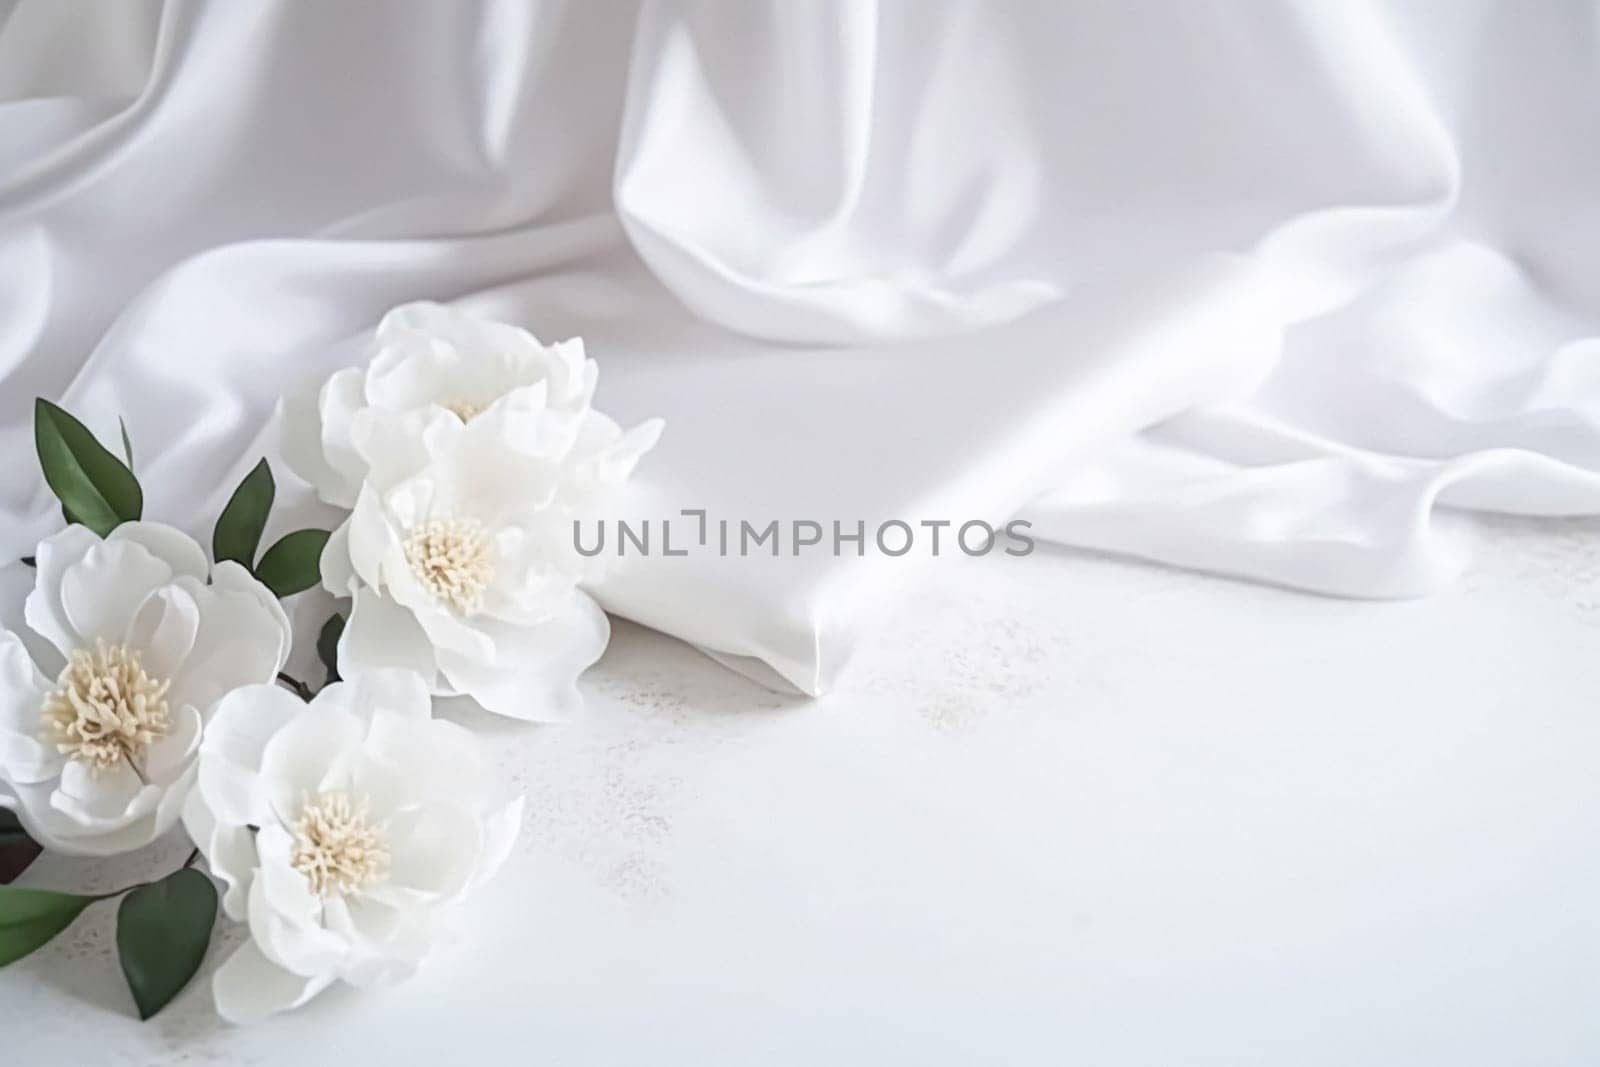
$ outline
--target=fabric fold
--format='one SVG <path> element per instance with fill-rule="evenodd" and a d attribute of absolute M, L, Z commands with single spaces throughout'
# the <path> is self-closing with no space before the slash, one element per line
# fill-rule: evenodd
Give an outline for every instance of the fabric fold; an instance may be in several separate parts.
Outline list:
<path fill-rule="evenodd" d="M 737 523 L 1029 522 L 1036 538 L 1335 595 L 1396 598 L 1438 590 L 1466 565 L 1463 514 L 1600 515 L 1600 220 L 1590 191 L 1600 174 L 1600 64 L 1593 4 L 1383 3 L 1082 2 L 772 3 L 655 0 L 639 5 L 494 0 L 423 8 L 156 0 L 117 6 L 20 0 L 0 23 L 0 446 L 30 456 L 32 397 L 58 398 L 107 437 L 124 416 L 135 439 L 150 515 L 203 532 L 229 488 L 273 440 L 277 397 L 352 360 L 359 340 L 392 305 L 428 298 L 524 326 L 549 342 L 580 334 L 602 368 L 601 403 L 626 423 L 663 415 L 668 427 L 616 517 L 661 524 L 688 509 Z M 686 557 L 639 553 L 593 591 L 607 609 L 678 636 L 765 683 L 823 692 L 903 584 L 946 561 L 924 550 L 730 554 L 700 544 Z M 0 548 L 20 556 L 59 519 L 31 464 L 0 467 Z"/>

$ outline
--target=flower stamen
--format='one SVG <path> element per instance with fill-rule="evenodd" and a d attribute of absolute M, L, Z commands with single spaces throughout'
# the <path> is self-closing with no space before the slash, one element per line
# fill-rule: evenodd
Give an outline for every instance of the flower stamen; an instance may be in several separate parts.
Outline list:
<path fill-rule="evenodd" d="M 318 895 L 349 895 L 383 878 L 388 874 L 390 860 L 385 825 L 375 823 L 368 817 L 369 801 L 365 798 L 356 801 L 343 791 L 331 791 L 303 798 L 301 812 L 290 830 L 294 845 L 290 861 L 293 868 L 307 878 L 312 892 Z"/>
<path fill-rule="evenodd" d="M 434 597 L 462 615 L 473 615 L 481 607 L 484 592 L 494 574 L 488 535 L 482 524 L 472 519 L 433 519 L 412 531 L 403 542 L 405 557 L 415 575 Z"/>
<path fill-rule="evenodd" d="M 443 402 L 441 406 L 453 414 L 463 423 L 467 423 L 482 413 L 488 405 L 469 400 L 459 399 Z"/>
<path fill-rule="evenodd" d="M 93 649 L 75 649 L 57 680 L 58 687 L 47 696 L 41 714 L 41 740 L 54 745 L 59 753 L 86 763 L 95 777 L 107 773 L 125 759 L 131 762 L 172 729 L 166 698 L 170 682 L 153 678 L 142 669 L 139 652 L 99 640 Z"/>

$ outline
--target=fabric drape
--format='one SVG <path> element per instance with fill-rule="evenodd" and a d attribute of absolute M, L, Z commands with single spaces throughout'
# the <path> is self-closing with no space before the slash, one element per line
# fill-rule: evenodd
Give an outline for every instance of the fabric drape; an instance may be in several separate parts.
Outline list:
<path fill-rule="evenodd" d="M 32 397 L 56 397 L 108 436 L 123 415 L 135 440 L 150 512 L 198 531 L 271 437 L 277 396 L 352 359 L 352 344 L 391 305 L 427 297 L 524 325 L 546 340 L 581 334 L 603 369 L 598 403 L 625 424 L 660 414 L 668 430 L 637 476 L 627 514 L 819 521 L 1027 519 L 1039 538 L 1330 594 L 1380 598 L 1425 595 L 1453 579 L 1467 559 L 1461 512 L 1600 515 L 1600 9 L 1592 2 L 1490 0 L 1097 2 L 1026 0 L 608 3 L 485 0 L 444 4 L 18 0 L 0 4 L 0 450 L 0 550 L 15 559 L 60 521 L 30 457 Z M 608 609 L 680 637 L 768 683 L 825 691 L 860 634 L 932 558 L 834 554 L 630 558 L 597 592 Z"/>

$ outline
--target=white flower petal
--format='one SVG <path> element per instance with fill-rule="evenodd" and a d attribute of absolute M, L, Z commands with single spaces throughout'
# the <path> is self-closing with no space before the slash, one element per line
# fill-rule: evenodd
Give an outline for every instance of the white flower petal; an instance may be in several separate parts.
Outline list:
<path fill-rule="evenodd" d="M 274 673 L 287 662 L 293 639 L 293 631 L 287 615 L 278 597 L 239 563 L 232 561 L 223 561 L 216 566 L 211 577 L 211 587 L 220 593 L 231 594 L 250 599 L 276 627 L 279 640 L 276 655 L 272 657 L 275 661 Z"/>
<path fill-rule="evenodd" d="M 626 431 L 622 437 L 604 451 L 602 467 L 606 477 L 619 481 L 631 474 L 639 459 L 657 445 L 665 427 L 665 421 L 659 418 L 651 418 Z"/>
<path fill-rule="evenodd" d="M 168 733 L 151 744 L 141 762 L 144 777 L 153 784 L 168 785 L 182 777 L 191 766 L 201 741 L 202 719 L 198 710 L 189 704 L 169 708 L 170 729 Z"/>
<path fill-rule="evenodd" d="M 66 759 L 53 746 L 38 740 L 36 736 L 0 727 L 0 780 L 21 785 L 27 785 L 50 782 L 58 776 Z"/>
<path fill-rule="evenodd" d="M 471 515 L 489 522 L 499 522 L 501 517 L 546 507 L 561 484 L 563 457 L 578 426 L 578 416 L 546 409 L 522 412 L 498 404 L 450 437 L 442 436 L 431 444 L 431 463 L 426 469 L 439 484 L 438 508 L 449 513 Z"/>
<path fill-rule="evenodd" d="M 250 906 L 253 913 L 260 904 L 278 918 L 297 927 L 321 931 L 322 901 L 311 889 L 308 879 L 292 866 L 294 842 L 290 833 L 284 826 L 268 825 L 259 829 L 256 840 L 262 896 L 259 901 L 253 898 Z M 337 951 L 337 939 L 326 940 L 326 945 Z M 269 957 L 274 954 L 269 946 Z"/>
<path fill-rule="evenodd" d="M 322 899 L 311 891 L 308 879 L 292 866 L 294 839 L 283 826 L 270 825 L 261 828 L 256 837 L 261 897 L 251 901 L 252 914 L 261 905 L 275 918 L 296 927 L 292 937 L 310 936 L 315 943 L 301 946 L 309 951 L 331 953 L 327 962 L 334 962 L 342 947 L 336 937 L 328 937 L 322 927 Z M 267 946 L 268 956 L 281 959 L 273 956 L 272 947 Z"/>
<path fill-rule="evenodd" d="M 414 614 L 441 664 L 445 657 L 482 664 L 494 662 L 498 656 L 495 640 L 485 629 L 485 624 L 492 624 L 493 620 L 459 617 L 441 607 L 430 606 Z"/>
<path fill-rule="evenodd" d="M 368 485 L 362 485 L 353 513 L 347 521 L 347 543 L 352 570 L 368 585 L 376 587 L 381 585 L 383 561 L 399 540 L 384 517 L 381 502 L 375 489 Z"/>
<path fill-rule="evenodd" d="M 478 864 L 469 888 L 475 888 L 494 876 L 509 857 L 522 828 L 526 798 L 519 797 L 491 813 L 485 818 L 483 844 Z"/>
<path fill-rule="evenodd" d="M 334 979 L 330 976 L 306 977 L 292 973 L 271 962 L 252 941 L 242 944 L 221 966 L 213 978 L 213 996 L 218 1014 L 228 1022 L 239 1024 L 258 1022 L 276 1013 L 301 1006 L 330 985 Z"/>
<path fill-rule="evenodd" d="M 438 511 L 435 479 L 424 474 L 401 481 L 382 494 L 381 501 L 384 517 L 389 527 L 398 536 L 383 556 L 386 567 L 395 557 L 395 549 L 398 545 L 398 539 L 425 523 Z"/>
<path fill-rule="evenodd" d="M 262 826 L 273 814 L 259 780 L 265 748 L 274 734 L 307 710 L 303 701 L 278 685 L 264 684 L 241 687 L 227 694 L 216 706 L 203 737 L 197 792 L 201 793 L 217 819 L 228 824 Z"/>
<path fill-rule="evenodd" d="M 49 850 L 75 855 L 109 856 L 145 847 L 172 827 L 179 815 L 175 806 L 164 808 L 163 803 L 171 791 L 158 786 L 143 784 L 126 764 L 95 778 L 80 761 L 66 760 L 56 788 L 40 803 L 23 795 L 24 807 L 18 813 L 30 835 Z M 18 795 L 33 787 L 22 787 Z"/>
<path fill-rule="evenodd" d="M 488 808 L 488 790 L 494 776 L 482 744 L 465 728 L 445 720 L 407 718 L 387 711 L 374 714 L 362 752 L 366 760 L 356 777 L 357 787 L 388 810 L 400 806 L 400 795 L 448 797 L 459 806 L 478 811 Z"/>
<path fill-rule="evenodd" d="M 199 623 L 199 607 L 187 591 L 177 586 L 167 586 L 157 590 L 145 600 L 136 613 L 127 633 L 127 643 L 140 653 L 142 668 L 155 679 L 170 680 L 178 672 L 194 645 Z"/>
<path fill-rule="evenodd" d="M 131 521 L 119 524 L 107 537 L 107 542 L 126 541 L 138 544 L 169 566 L 173 575 L 184 575 L 204 580 L 210 569 L 206 552 L 192 537 L 166 524 L 143 521 Z"/>
<path fill-rule="evenodd" d="M 296 819 L 304 800 L 327 788 L 330 773 L 359 746 L 365 734 L 365 723 L 343 709 L 325 704 L 313 709 L 309 706 L 275 732 L 267 741 L 262 751 L 260 768 L 262 793 L 271 809 L 283 824 L 288 825 Z"/>
<path fill-rule="evenodd" d="M 572 459 L 580 461 L 590 459 L 609 448 L 622 438 L 623 432 L 619 424 L 609 416 L 599 411 L 590 410 L 586 414 L 579 438 L 574 447 Z M 661 420 L 650 420 L 657 423 Z"/>
<path fill-rule="evenodd" d="M 313 487 L 318 497 L 339 507 L 339 499 L 347 491 L 353 499 L 357 483 L 335 470 L 325 457 L 322 441 L 322 420 L 319 408 L 322 383 L 314 387 L 298 389 L 284 395 L 279 404 L 278 419 L 281 455 L 291 471 Z"/>
<path fill-rule="evenodd" d="M 387 599 L 416 615 L 430 611 L 443 610 L 434 594 L 421 584 L 406 558 L 400 546 L 396 544 L 391 548 L 383 561 L 380 572 L 384 578 L 381 585 Z"/>
<path fill-rule="evenodd" d="M 417 671 L 431 690 L 437 686 L 437 674 L 433 649 L 413 614 L 369 587 L 356 591 L 351 613 L 338 645 L 338 660 L 342 673 L 352 677 L 368 671 L 394 668 Z"/>
<path fill-rule="evenodd" d="M 68 760 L 62 770 L 57 789 L 51 799 L 53 808 L 68 815 L 81 825 L 99 828 L 114 828 L 139 815 L 153 811 L 160 789 L 147 787 L 130 765 L 124 761 L 104 772 L 96 774 L 81 760 Z"/>
<path fill-rule="evenodd" d="M 154 815 L 155 837 L 165 833 L 181 821 L 184 802 L 193 791 L 196 775 L 196 764 L 191 761 L 184 764 L 168 785 L 160 786 Z"/>
<path fill-rule="evenodd" d="M 625 481 L 644 454 L 655 446 L 664 428 L 663 419 L 649 419 L 624 434 L 614 421 L 599 412 L 590 412 L 578 441 L 572 452 L 568 488 L 578 501 L 587 501 L 590 494 Z"/>
<path fill-rule="evenodd" d="M 329 928 L 338 932 L 351 946 L 351 953 L 341 964 L 339 977 L 354 987 L 366 987 L 393 983 L 410 976 L 427 953 L 431 939 L 432 926 L 427 913 L 407 902 L 403 905 L 365 894 L 330 900 L 325 909 L 325 920 Z"/>
<path fill-rule="evenodd" d="M 556 462 L 569 452 L 577 439 L 583 420 L 583 413 L 552 408 L 547 404 L 547 385 L 542 382 L 534 385 L 518 387 L 507 394 L 491 408 L 474 420 L 467 432 L 477 440 L 477 447 L 488 447 L 543 461 L 554 470 Z"/>
<path fill-rule="evenodd" d="M 388 883 L 392 887 L 446 899 L 456 897 L 471 884 L 477 871 L 483 843 L 483 827 L 480 819 L 465 809 L 446 804 L 428 804 L 392 814 L 389 824 L 390 861 Z"/>
<path fill-rule="evenodd" d="M 574 342 L 546 348 L 530 332 L 511 325 L 484 320 L 436 303 L 398 308 L 382 321 L 375 336 L 376 351 L 370 363 L 367 396 L 371 405 L 399 410 L 464 400 L 485 408 L 514 387 L 550 381 L 562 397 L 582 399 L 581 343 L 577 343 L 577 363 L 572 362 Z"/>
<path fill-rule="evenodd" d="M 347 597 L 353 594 L 359 582 L 350 557 L 350 522 L 348 518 L 331 533 L 319 560 L 319 571 L 323 587 L 337 597 Z"/>
<path fill-rule="evenodd" d="M 379 669 L 360 672 L 350 680 L 324 688 L 317 702 L 320 707 L 323 698 L 347 700 L 351 706 L 351 713 L 369 724 L 369 734 L 373 722 L 380 713 L 414 724 L 427 724 L 431 714 L 431 700 L 428 688 L 423 679 L 414 671 L 398 669 Z"/>
<path fill-rule="evenodd" d="M 349 433 L 351 419 L 364 405 L 362 371 L 348 367 L 331 376 L 319 395 L 320 439 L 325 461 L 335 476 L 318 489 L 318 495 L 331 505 L 347 508 L 353 505 L 357 490 L 367 475 L 366 463 L 355 449 Z"/>
<path fill-rule="evenodd" d="M 433 301 L 413 301 L 395 307 L 384 315 L 374 333 L 379 342 L 387 344 L 408 331 L 445 336 L 459 313 L 440 303 Z"/>
<path fill-rule="evenodd" d="M 437 407 L 398 411 L 369 406 L 352 417 L 350 431 L 355 449 L 369 468 L 366 484 L 384 491 L 417 472 L 428 463 L 433 448 L 439 447 L 439 442 L 452 440 L 463 431 L 460 420 L 449 412 Z"/>
<path fill-rule="evenodd" d="M 264 828 L 256 837 L 261 863 L 247 893 L 247 914 L 251 937 L 269 960 L 297 974 L 312 975 L 336 973 L 350 950 L 346 939 L 322 926 L 322 900 L 310 892 L 306 878 L 288 864 L 287 837 L 279 828 Z M 278 848 L 277 839 L 282 838 L 283 848 Z"/>
<path fill-rule="evenodd" d="M 151 594 L 174 579 L 173 567 L 134 540 L 108 540 L 92 546 L 78 562 L 66 568 L 61 577 L 60 591 L 61 603 L 71 628 L 82 640 L 83 646 L 93 646 L 96 640 L 118 645 L 124 641 L 137 610 Z"/>
<path fill-rule="evenodd" d="M 225 823 L 219 820 L 199 788 L 190 791 L 182 810 L 182 820 L 185 832 L 201 851 L 212 874 L 224 881 L 222 905 L 225 914 L 234 921 L 241 922 L 247 919 L 247 895 L 257 859 L 253 832 L 243 824 Z"/>
<path fill-rule="evenodd" d="M 0 731 L 11 730 L 36 733 L 39 726 L 39 714 L 43 701 L 52 687 L 49 681 L 37 668 L 18 635 L 8 630 L 0 629 Z"/>
<path fill-rule="evenodd" d="M 564 569 L 562 556 L 571 551 L 568 542 L 559 542 L 552 547 L 543 535 L 544 531 L 520 527 L 508 527 L 497 532 L 494 538 L 495 581 L 484 597 L 482 613 L 507 623 L 529 625 L 545 621 L 562 612 L 577 583 L 577 576 Z"/>
<path fill-rule="evenodd" d="M 495 660 L 487 664 L 441 651 L 438 658 L 440 672 L 456 691 L 470 697 L 488 711 L 530 721 L 558 721 L 574 715 L 582 706 L 582 698 L 576 687 L 577 678 L 602 655 L 609 639 L 609 620 L 589 595 L 576 593 L 569 611 L 550 621 L 526 628 L 489 622 L 482 625 L 495 641 Z"/>
<path fill-rule="evenodd" d="M 12 811 L 17 817 L 28 834 L 34 841 L 42 843 L 48 838 L 40 829 L 40 821 L 34 813 L 43 813 L 47 820 L 61 820 L 61 816 L 50 809 L 49 796 L 54 790 L 54 780 L 38 783 L 21 783 L 0 779 L 0 809 Z"/>
<path fill-rule="evenodd" d="M 74 523 L 39 544 L 35 553 L 36 570 L 35 587 L 25 600 L 24 617 L 29 627 L 52 643 L 65 657 L 84 643 L 83 638 L 72 628 L 60 599 L 62 578 L 67 569 L 77 563 L 93 548 L 101 543 L 99 538 L 85 527 Z"/>
<path fill-rule="evenodd" d="M 218 579 L 208 587 L 185 577 L 178 585 L 193 598 L 201 614 L 195 645 L 170 684 L 169 703 L 190 705 L 207 710 L 227 692 L 244 685 L 273 681 L 286 660 L 288 649 L 287 622 L 281 610 L 254 579 L 230 574 L 235 565 L 226 563 L 218 568 Z"/>
<path fill-rule="evenodd" d="M 374 757 L 369 743 L 349 761 L 348 792 L 368 803 L 371 817 L 380 822 L 387 820 L 390 813 L 405 809 L 423 792 L 416 777 L 391 762 Z M 389 717 L 380 714 L 374 718 Z"/>
<path fill-rule="evenodd" d="M 491 433 L 498 438 L 503 434 L 507 425 L 516 422 L 518 416 L 526 415 L 542 417 L 554 415 L 562 417 L 551 421 L 551 426 L 566 426 L 571 425 L 574 413 L 551 408 L 551 383 L 545 379 L 526 384 L 518 384 L 508 390 L 488 409 L 472 421 L 468 432 L 481 431 L 490 424 L 496 427 Z M 534 450 L 543 454 L 544 450 Z"/>
<path fill-rule="evenodd" d="M 597 362 L 587 357 L 583 340 L 579 338 L 571 338 L 553 346 L 553 355 L 564 363 L 575 380 L 566 399 L 570 405 L 587 407 L 591 402 L 597 384 L 599 369 Z"/>
<path fill-rule="evenodd" d="M 386 337 L 369 364 L 366 381 L 366 398 L 371 406 L 367 410 L 387 410 L 393 412 L 423 409 L 446 403 L 461 389 L 470 373 L 465 354 L 446 340 L 418 331 L 394 331 Z"/>

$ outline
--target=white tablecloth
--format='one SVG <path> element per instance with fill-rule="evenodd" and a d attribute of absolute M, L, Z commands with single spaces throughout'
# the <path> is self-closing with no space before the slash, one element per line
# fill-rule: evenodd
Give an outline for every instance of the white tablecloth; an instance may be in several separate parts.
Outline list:
<path fill-rule="evenodd" d="M 326 994 L 304 1010 L 240 1031 L 217 1022 L 206 990 L 192 986 L 154 1022 L 138 1024 L 116 963 L 108 907 L 92 911 L 56 943 L 0 973 L 0 1022 L 8 1063 L 235 1064 L 999 1064 L 1584 1067 L 1600 1060 L 1600 912 L 1600 527 L 1498 521 L 1464 582 L 1432 600 L 1379 605 L 1327 599 L 1073 554 L 939 566 L 822 702 L 788 701 L 737 678 L 672 640 L 626 624 L 586 683 L 592 716 L 561 728 L 483 721 L 509 775 L 528 790 L 532 817 L 515 856 L 416 980 L 388 991 Z M 25 876 L 26 884 L 70 885 L 80 865 L 47 858 Z M 159 867 L 104 869 L 103 886 Z"/>

